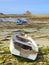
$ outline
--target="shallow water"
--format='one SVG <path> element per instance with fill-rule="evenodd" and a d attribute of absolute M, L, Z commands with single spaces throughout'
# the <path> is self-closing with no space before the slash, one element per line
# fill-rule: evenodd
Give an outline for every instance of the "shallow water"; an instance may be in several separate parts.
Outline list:
<path fill-rule="evenodd" d="M 18 19 L 16 18 L 0 18 L 0 21 L 11 21 L 9 20 L 14 21 L 12 20 L 16 21 Z"/>

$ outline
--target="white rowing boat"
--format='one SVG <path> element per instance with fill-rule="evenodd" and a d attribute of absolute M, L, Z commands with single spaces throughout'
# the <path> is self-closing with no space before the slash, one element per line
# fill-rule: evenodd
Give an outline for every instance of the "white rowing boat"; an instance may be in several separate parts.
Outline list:
<path fill-rule="evenodd" d="M 34 40 L 30 37 L 25 34 L 26 35 L 20 34 L 16 34 L 12 36 L 10 42 L 10 50 L 11 54 L 12 54 L 23 57 L 28 59 L 35 60 L 37 58 L 38 52 L 38 47 Z"/>

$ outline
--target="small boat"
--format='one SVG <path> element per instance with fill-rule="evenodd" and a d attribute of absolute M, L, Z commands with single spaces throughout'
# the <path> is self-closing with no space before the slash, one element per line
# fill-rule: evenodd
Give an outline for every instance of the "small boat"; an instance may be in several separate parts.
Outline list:
<path fill-rule="evenodd" d="M 17 34 L 19 33 L 15 34 L 11 37 L 10 44 L 10 50 L 11 54 L 25 58 L 32 60 L 35 60 L 37 58 L 38 52 L 38 47 L 34 40 L 29 36 L 26 34 Z"/>

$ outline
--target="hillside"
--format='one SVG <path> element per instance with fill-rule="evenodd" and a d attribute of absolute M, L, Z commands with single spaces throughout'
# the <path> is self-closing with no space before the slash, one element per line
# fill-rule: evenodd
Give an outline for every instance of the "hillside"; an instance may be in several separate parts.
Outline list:
<path fill-rule="evenodd" d="M 27 11 L 25 13 L 21 14 L 6 14 L 0 13 L 0 19 L 1 17 L 6 18 L 7 16 L 7 18 L 11 17 L 20 18 L 36 18 L 34 19 L 38 18 L 42 19 L 40 18 L 49 19 L 49 14 L 32 14 L 31 12 Z"/>

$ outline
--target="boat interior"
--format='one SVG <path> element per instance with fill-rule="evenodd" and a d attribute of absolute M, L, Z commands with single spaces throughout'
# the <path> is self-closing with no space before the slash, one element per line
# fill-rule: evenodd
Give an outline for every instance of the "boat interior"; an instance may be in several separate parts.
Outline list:
<path fill-rule="evenodd" d="M 29 46 L 16 42 L 14 42 L 15 49 L 16 47 L 17 46 L 26 50 L 31 50 L 33 49 Z"/>

